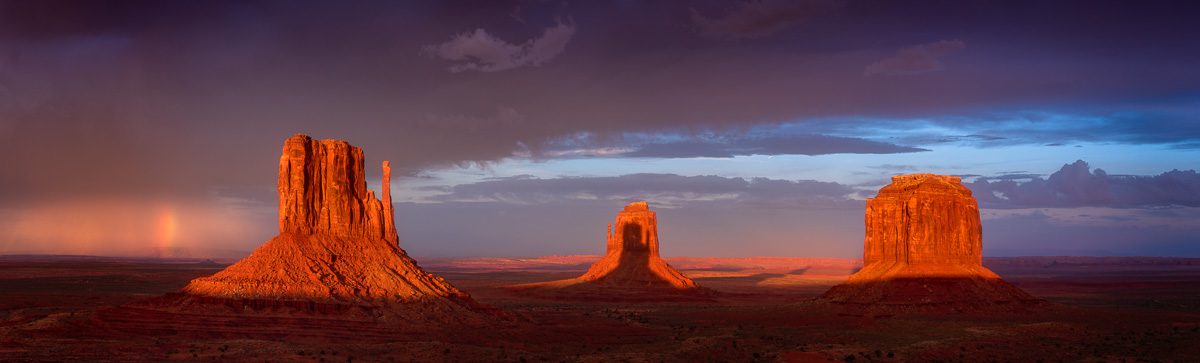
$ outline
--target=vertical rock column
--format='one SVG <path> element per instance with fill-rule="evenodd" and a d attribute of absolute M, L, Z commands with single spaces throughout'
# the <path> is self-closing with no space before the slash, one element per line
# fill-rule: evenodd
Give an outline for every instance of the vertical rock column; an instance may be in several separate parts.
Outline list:
<path fill-rule="evenodd" d="M 361 149 L 341 140 L 314 140 L 304 135 L 295 135 L 285 141 L 280 163 L 278 190 L 280 198 L 280 233 L 291 233 L 300 235 L 325 234 L 339 237 L 374 238 L 397 242 L 390 196 L 390 164 L 385 160 L 383 181 L 384 201 L 377 199 L 372 191 L 367 190 L 364 174 L 364 157 Z"/>
<path fill-rule="evenodd" d="M 391 196 L 390 189 L 390 183 L 391 171 L 390 162 L 386 160 L 382 162 L 383 177 L 382 175 L 382 199 L 384 214 L 384 225 L 383 238 L 394 244 L 398 244 L 398 237 L 394 222 L 394 207 Z"/>
<path fill-rule="evenodd" d="M 868 199 L 865 218 L 864 265 L 885 264 L 908 264 L 913 265 L 932 264 L 970 266 L 981 266 L 982 234 L 978 206 L 969 189 L 962 185 L 959 177 L 930 174 L 912 174 L 893 177 L 893 182 L 880 190 L 876 197 Z"/>
<path fill-rule="evenodd" d="M 665 262 L 660 256 L 656 214 L 650 210 L 647 202 L 639 201 L 625 206 L 607 232 L 607 250 L 605 256 L 590 267 L 588 271 L 578 279 L 608 285 L 641 286 L 667 286 L 679 289 L 696 289 L 698 285 Z"/>

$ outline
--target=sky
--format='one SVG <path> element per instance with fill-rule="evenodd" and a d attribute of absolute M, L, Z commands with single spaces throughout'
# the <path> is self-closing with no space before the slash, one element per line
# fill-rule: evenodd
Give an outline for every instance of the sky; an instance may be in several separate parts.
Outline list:
<path fill-rule="evenodd" d="M 379 180 L 382 159 L 393 163 L 392 187 L 401 246 L 417 257 L 529 256 L 603 253 L 605 227 L 625 203 L 646 199 L 657 212 L 664 256 L 756 256 L 861 257 L 864 203 L 896 174 L 928 172 L 961 176 L 981 204 L 985 256 L 1092 255 L 1200 256 L 1200 41 L 1200 4 L 1188 1 L 611 1 L 2 1 L 0 5 L 0 254 L 79 254 L 125 256 L 234 257 L 245 255 L 277 232 L 275 177 L 282 140 L 296 133 L 348 141 L 365 149 L 368 179 Z"/>

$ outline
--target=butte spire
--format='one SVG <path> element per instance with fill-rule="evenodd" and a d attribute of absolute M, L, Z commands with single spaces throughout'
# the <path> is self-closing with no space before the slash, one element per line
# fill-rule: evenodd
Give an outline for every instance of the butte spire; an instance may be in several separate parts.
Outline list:
<path fill-rule="evenodd" d="M 618 214 L 614 223 L 609 226 L 607 235 L 606 254 L 602 259 L 594 263 L 585 274 L 577 279 L 602 285 L 667 287 L 678 289 L 696 289 L 698 285 L 665 262 L 660 256 L 656 213 L 650 210 L 647 201 L 629 203 Z"/>
<path fill-rule="evenodd" d="M 361 149 L 339 140 L 314 140 L 304 135 L 295 135 L 285 141 L 280 161 L 278 182 L 280 234 L 309 235 L 325 235 L 353 239 L 382 240 L 397 244 L 398 239 L 394 224 L 390 193 L 390 163 L 383 160 L 382 200 L 376 198 L 373 191 L 367 189 L 364 174 L 364 157 Z"/>
<path fill-rule="evenodd" d="M 279 234 L 259 247 L 246 257 L 214 275 L 193 280 L 179 293 L 167 296 L 165 305 L 175 312 L 218 311 L 313 314 L 357 312 L 357 316 L 375 320 L 396 317 L 403 321 L 465 321 L 480 308 L 469 296 L 440 277 L 425 271 L 398 246 L 390 193 L 390 164 L 383 161 L 382 200 L 366 187 L 363 150 L 344 141 L 334 140 L 315 140 L 305 135 L 295 135 L 285 141 L 280 159 L 278 184 L 279 206 Z M 234 308 L 223 310 L 211 307 Z"/>
<path fill-rule="evenodd" d="M 864 267 L 842 284 L 834 287 L 823 295 L 823 299 L 834 304 L 872 309 L 885 308 L 915 309 L 930 308 L 945 310 L 990 309 L 1000 306 L 1013 306 L 1038 300 L 1005 282 L 996 274 L 982 265 L 982 231 L 977 203 L 970 190 L 962 185 L 959 177 L 928 174 L 894 175 L 891 184 L 881 189 L 876 197 L 867 200 L 865 216 Z"/>
<path fill-rule="evenodd" d="M 654 299 L 670 295 L 693 294 L 707 291 L 671 266 L 660 256 L 656 214 L 645 201 L 629 203 L 618 213 L 616 219 L 607 229 L 606 254 L 596 262 L 580 277 L 563 280 L 513 286 L 518 289 L 537 293 L 557 290 L 568 295 L 575 294 L 581 297 L 592 296 L 621 300 L 642 297 Z"/>

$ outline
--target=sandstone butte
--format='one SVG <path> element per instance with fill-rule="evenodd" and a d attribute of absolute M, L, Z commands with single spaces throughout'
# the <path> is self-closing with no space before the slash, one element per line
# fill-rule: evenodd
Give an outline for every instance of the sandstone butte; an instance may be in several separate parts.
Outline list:
<path fill-rule="evenodd" d="M 969 189 L 962 185 L 959 177 L 929 174 L 894 175 L 891 183 L 881 189 L 877 196 L 866 201 L 863 268 L 851 276 L 846 282 L 831 289 L 823 295 L 823 299 L 836 304 L 853 306 L 898 307 L 925 307 L 960 309 L 1018 305 L 1038 301 L 1019 289 L 1005 282 L 996 274 L 982 265 L 982 230 L 977 202 Z"/>
<path fill-rule="evenodd" d="M 182 294 L 188 302 L 236 304 L 243 308 L 358 306 L 402 306 L 417 303 L 463 307 L 476 306 L 470 297 L 440 277 L 425 271 L 398 246 L 390 192 L 390 165 L 383 161 L 382 200 L 366 187 L 362 149 L 340 140 L 314 140 L 305 135 L 295 135 L 285 141 L 280 159 L 278 185 L 279 203 L 279 233 L 245 258 L 214 275 L 193 280 L 183 289 Z"/>
<path fill-rule="evenodd" d="M 654 291 L 661 292 L 697 292 L 703 289 L 690 279 L 671 266 L 660 257 L 656 213 L 649 208 L 647 201 L 629 203 L 618 214 L 614 223 L 607 226 L 606 255 L 590 266 L 587 272 L 580 277 L 564 280 L 513 286 L 517 288 L 541 288 L 578 290 L 582 289 L 591 290 L 588 294 L 603 294 L 607 292 L 614 294 Z"/>

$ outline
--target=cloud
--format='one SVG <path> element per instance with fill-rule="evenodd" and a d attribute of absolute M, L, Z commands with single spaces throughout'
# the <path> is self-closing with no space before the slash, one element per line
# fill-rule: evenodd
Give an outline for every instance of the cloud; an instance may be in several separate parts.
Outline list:
<path fill-rule="evenodd" d="M 816 0 L 801 1 L 797 0 L 751 0 L 741 2 L 726 13 L 716 18 L 710 18 L 703 15 L 695 8 L 690 8 L 690 20 L 702 35 L 715 39 L 732 40 L 764 37 L 792 27 L 805 20 L 828 12 L 838 4 L 834 1 Z"/>
<path fill-rule="evenodd" d="M 542 204 L 485 203 L 405 203 L 397 205 L 396 213 L 401 245 L 413 256 L 490 256 L 521 257 L 569 254 L 604 254 L 605 225 L 611 222 L 625 202 L 610 200 L 561 200 Z M 813 256 L 854 258 L 861 257 L 862 235 L 862 208 L 813 209 L 791 208 L 764 208 L 734 203 L 713 202 L 692 208 L 672 208 L 651 200 L 651 207 L 657 214 L 662 253 L 667 256 Z"/>
<path fill-rule="evenodd" d="M 430 197 L 426 202 L 444 203 L 453 202 L 472 202 L 522 204 L 542 204 L 569 201 L 611 201 L 628 202 L 638 200 L 647 200 L 664 207 L 676 208 L 697 203 L 732 203 L 776 207 L 845 207 L 854 203 L 847 196 L 855 192 L 853 188 L 836 183 L 805 180 L 794 181 L 764 178 L 733 178 L 709 175 L 701 176 L 684 176 L 673 174 L 656 174 L 644 173 L 601 177 L 566 177 L 545 179 L 526 176 L 502 178 L 448 187 L 443 194 Z"/>
<path fill-rule="evenodd" d="M 981 212 L 981 217 L 985 220 L 1016 218 L 1024 216 L 1035 216 L 1060 225 L 1118 227 L 1200 229 L 1200 208 L 1195 207 L 1174 206 L 1170 207 L 1132 208 L 1088 207 L 1053 208 L 985 209 Z"/>
<path fill-rule="evenodd" d="M 1195 236 L 1200 233 L 1200 208 L 1184 207 L 1145 210 L 1084 207 L 1077 208 L 1025 209 L 1002 210 L 996 209 L 985 209 L 981 211 L 983 215 L 984 252 L 985 256 L 1066 256 L 1200 256 L 1200 246 L 1196 242 Z"/>
<path fill-rule="evenodd" d="M 1092 170 L 1086 162 L 1080 160 L 1064 166 L 1044 180 L 1032 174 L 1019 176 L 1030 177 L 1030 181 L 1018 182 L 1014 180 L 981 178 L 968 185 L 985 208 L 1086 207 L 1144 208 L 1174 206 L 1200 207 L 1200 174 L 1193 170 L 1174 170 L 1153 176 L 1110 175 L 1100 168 Z"/>
<path fill-rule="evenodd" d="M 622 155 L 630 157 L 675 158 L 702 157 L 714 157 L 727 158 L 737 156 L 760 155 L 819 155 L 849 153 L 858 154 L 886 154 L 928 151 L 927 149 L 902 146 L 863 139 L 820 135 L 792 135 L 788 136 L 774 136 L 728 140 L 692 140 L 646 144 L 638 146 L 635 150 Z"/>
<path fill-rule="evenodd" d="M 480 28 L 472 32 L 460 33 L 445 43 L 434 45 L 429 45 L 423 48 L 424 52 L 433 56 L 450 61 L 460 62 L 449 67 L 448 70 L 455 73 L 466 71 L 497 72 L 527 66 L 538 66 L 548 62 L 561 54 L 575 33 L 575 26 L 569 22 L 565 23 L 560 21 L 554 26 L 546 29 L 540 37 L 529 40 L 521 44 L 508 43 Z"/>
<path fill-rule="evenodd" d="M 727 12 L 680 2 L 570 2 L 571 24 L 529 26 L 506 17 L 515 4 L 502 2 L 147 2 L 134 6 L 107 6 L 98 2 L 0 2 L 0 208 L 24 208 L 25 201 L 151 195 L 184 203 L 218 186 L 273 189 L 281 140 L 296 132 L 346 140 L 363 147 L 368 158 L 367 179 L 378 180 L 378 160 L 391 159 L 395 168 L 411 174 L 465 162 L 506 159 L 524 145 L 532 149 L 563 136 L 587 131 L 600 135 L 659 134 L 661 144 L 687 139 L 692 130 L 741 129 L 792 121 L 819 128 L 801 133 L 871 140 L 915 148 L 931 145 L 903 136 L 932 129 L 933 143 L 947 135 L 995 135 L 1007 140 L 957 140 L 968 147 L 1032 143 L 1144 143 L 1187 147 L 1200 141 L 1196 92 L 1200 43 L 1190 40 L 1200 27 L 1189 11 L 1129 3 L 1039 2 L 1037 13 L 1005 2 L 944 2 L 916 8 L 895 2 L 855 2 L 852 9 L 797 21 L 732 22 L 709 30 L 747 37 L 770 33 L 744 45 L 709 41 L 700 37 L 687 9 L 692 6 L 717 23 Z M 881 44 L 906 44 L 931 34 L 971 34 L 970 71 L 887 83 L 862 75 L 864 66 L 895 51 L 891 45 L 873 59 Z M 472 78 L 448 73 L 445 67 L 473 63 L 482 68 L 530 61 L 545 28 L 583 30 L 570 36 L 568 50 L 541 64 L 556 65 L 570 56 L 571 65 L 541 72 L 499 71 Z M 469 30 L 467 38 L 481 40 L 475 29 L 512 46 L 492 58 L 451 61 L 418 50 Z M 529 20 L 564 11 L 561 3 L 522 2 L 522 12 Z M 931 164 L 918 156 L 855 158 L 870 163 Z M 793 23 L 805 27 L 805 37 L 783 35 Z M 1093 8 L 1100 15 L 1082 20 L 1069 15 Z M 597 163 L 616 169 L 636 164 L 628 160 Z M 611 219 L 612 208 L 604 207 L 603 219 Z M 831 133 L 819 127 L 846 126 Z"/>
<path fill-rule="evenodd" d="M 603 226 L 625 202 L 647 199 L 659 214 L 661 236 L 673 255 L 753 255 L 772 254 L 853 257 L 861 253 L 863 202 L 857 194 L 867 190 L 841 184 L 812 181 L 666 174 L 630 174 L 610 177 L 570 177 L 540 178 L 527 175 L 492 179 L 439 189 L 440 193 L 425 200 L 399 204 L 398 211 L 402 242 L 417 255 L 463 256 L 497 254 L 524 256 L 557 253 L 601 253 Z M 1105 195 L 1095 191 L 1096 177 L 1137 181 L 1168 189 L 1180 179 L 1172 171 L 1156 177 L 1125 177 L 1089 172 L 1084 176 L 1075 165 L 1048 184 L 1078 184 L 1057 188 L 1069 202 L 1007 204 L 985 197 L 991 191 L 969 183 L 980 203 L 988 255 L 1072 254 L 1081 255 L 1164 253 L 1194 255 L 1200 252 L 1193 243 L 1200 207 L 1167 207 L 1113 208 L 1114 204 L 1079 207 L 1078 201 Z M 1114 201 L 1122 201 L 1121 187 L 1113 187 Z M 729 241 L 755 241 L 751 244 L 731 246 Z M 1176 190 L 1174 199 L 1189 192 Z M 873 197 L 874 187 L 862 196 Z M 1156 189 L 1144 185 L 1135 189 Z M 468 224 L 474 228 L 454 228 Z"/>
<path fill-rule="evenodd" d="M 987 178 L 990 180 L 1016 180 L 1031 179 L 1043 176 L 1041 174 L 1023 173 L 1009 173 L 1007 174 L 1002 174 L 994 176 Z"/>
<path fill-rule="evenodd" d="M 1176 149 L 1185 150 L 1196 149 L 1200 149 L 1200 142 L 1184 142 L 1171 145 L 1171 148 Z"/>
<path fill-rule="evenodd" d="M 450 66 L 493 68 L 530 59 L 543 31 L 505 18 L 513 4 L 378 3 L 335 6 L 324 4 L 153 3 L 146 7 L 65 6 L 28 2 L 0 14 L 0 140 L 13 148 L 1 148 L 0 189 L 54 193 L 81 189 L 71 176 L 78 173 L 106 179 L 98 189 L 193 188 L 271 180 L 261 165 L 272 165 L 280 140 L 296 132 L 349 140 L 367 149 L 369 157 L 391 159 L 397 169 L 415 170 L 509 157 L 524 145 L 531 148 L 571 133 L 675 133 L 716 128 L 743 128 L 794 121 L 821 126 L 836 118 L 857 118 L 848 132 L 814 134 L 866 139 L 913 147 L 930 144 L 880 136 L 878 124 L 907 119 L 936 120 L 946 128 L 971 129 L 956 135 L 986 134 L 993 127 L 1009 140 L 967 140 L 972 146 L 1085 140 L 1149 143 L 1196 142 L 1200 137 L 1193 97 L 1170 98 L 1157 105 L 1144 105 L 1150 94 L 1176 97 L 1199 80 L 1191 47 L 1166 46 L 1183 31 L 1156 33 L 1122 17 L 1107 17 L 1105 26 L 1080 35 L 1064 31 L 1081 28 L 1056 16 L 1033 17 L 993 3 L 973 3 L 966 12 L 959 6 L 932 6 L 884 24 L 865 14 L 880 14 L 880 4 L 860 5 L 865 12 L 842 12 L 834 19 L 808 22 L 823 35 L 803 42 L 776 36 L 746 47 L 697 40 L 695 31 L 669 19 L 688 22 L 688 5 L 663 2 L 627 4 L 623 7 L 604 2 L 571 3 L 572 23 L 547 25 L 552 29 L 589 30 L 569 37 L 573 65 L 550 72 L 494 72 L 485 77 L 454 77 L 443 71 Z M 900 26 L 925 35 L 954 24 L 973 24 L 1012 39 L 989 39 L 972 67 L 981 70 L 947 79 L 919 77 L 897 84 L 861 77 L 866 52 Z M 480 26 L 487 31 L 466 33 L 470 44 L 500 46 L 491 60 L 444 61 L 413 50 Z M 1129 108 L 1148 113 L 1143 117 L 1112 119 L 1096 130 L 1080 120 L 1015 121 L 993 116 L 998 106 L 1021 113 L 1037 106 L 1048 113 L 1103 116 Z M 1111 62 L 1094 62 L 1095 48 L 1063 53 L 1062 45 L 1083 47 L 1098 38 L 1122 38 L 1163 57 L 1120 55 Z M 33 170 L 35 166 L 63 164 L 136 167 L 115 173 Z M 1032 33 L 1062 35 L 1062 39 L 1011 35 L 991 18 L 1023 23 Z M 1161 29 L 1193 29 L 1193 20 L 1171 11 Z M 522 12 L 530 15 L 562 10 L 557 6 L 523 3 Z M 1050 5 L 1047 14 L 1070 14 L 1072 5 Z M 1138 77 L 1115 77 L 1131 67 L 1142 70 Z M 519 115 L 521 122 L 501 127 L 508 113 Z M 1018 53 L 1002 46 L 1018 44 L 1030 48 Z M 1122 6 L 1122 11 L 1142 11 L 1140 7 Z M 46 107 L 23 108 L 33 101 Z M 704 15 L 718 13 L 696 6 Z M 30 158 L 28 149 L 42 150 Z"/>
<path fill-rule="evenodd" d="M 631 133 L 615 137 L 602 137 L 589 133 L 581 133 L 557 139 L 548 143 L 540 149 L 518 152 L 516 156 L 561 158 L 580 157 L 703 158 L 726 158 L 755 155 L 807 155 L 852 154 L 887 154 L 921 152 L 928 150 L 860 138 L 809 134 L 797 134 L 775 127 L 762 127 L 750 131 L 724 132 L 704 131 L 648 133 Z"/>
<path fill-rule="evenodd" d="M 604 228 L 625 203 L 646 199 L 657 213 L 664 255 L 712 256 L 797 255 L 853 257 L 861 253 L 863 202 L 847 198 L 854 189 L 841 184 L 815 181 L 664 174 L 629 174 L 620 176 L 536 178 L 527 175 L 493 179 L 441 189 L 442 194 L 419 201 L 398 203 L 396 210 L 401 242 L 410 253 L 420 256 L 531 256 L 552 254 L 603 253 Z"/>
<path fill-rule="evenodd" d="M 678 207 L 713 202 L 796 208 L 819 207 L 837 207 L 860 202 L 857 197 L 865 191 L 867 196 L 873 196 L 875 189 L 867 190 L 862 187 L 831 182 L 761 178 L 726 177 L 713 175 L 687 176 L 668 174 L 642 173 L 613 176 L 541 178 L 527 175 L 491 179 L 441 188 L 439 194 L 428 197 L 424 202 L 440 203 L 453 202 L 477 202 L 527 204 L 553 203 L 566 200 L 617 201 L 623 202 L 646 199 L 673 207 Z M 1110 175 L 1101 169 L 1093 169 L 1082 160 L 1064 166 L 1047 177 L 1021 171 L 1007 172 L 995 177 L 979 177 L 967 184 L 984 209 L 1073 208 L 1082 207 L 1160 209 L 1166 207 L 1200 207 L 1200 174 L 1193 170 L 1174 170 L 1152 176 Z M 907 170 L 909 166 L 884 165 L 879 168 Z"/>
<path fill-rule="evenodd" d="M 918 45 L 899 50 L 894 56 L 878 61 L 867 66 L 864 71 L 864 75 L 868 76 L 881 75 L 908 75 L 924 73 L 940 70 L 944 67 L 939 58 L 966 48 L 965 42 L 957 40 L 941 40 L 936 42 Z"/>
<path fill-rule="evenodd" d="M 867 137 L 903 145 L 919 146 L 953 145 L 982 148 L 1018 145 L 1066 146 L 1080 143 L 1113 143 L 1135 145 L 1162 145 L 1175 150 L 1189 150 L 1200 144 L 1200 123 L 1194 121 L 1200 116 L 1200 103 L 1187 102 L 1171 108 L 1148 105 L 1137 111 L 1067 113 L 1043 110 L 977 112 L 968 114 L 954 113 L 931 117 L 893 118 L 850 118 L 820 122 L 797 122 L 780 126 L 798 132 L 848 137 Z"/>

